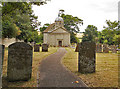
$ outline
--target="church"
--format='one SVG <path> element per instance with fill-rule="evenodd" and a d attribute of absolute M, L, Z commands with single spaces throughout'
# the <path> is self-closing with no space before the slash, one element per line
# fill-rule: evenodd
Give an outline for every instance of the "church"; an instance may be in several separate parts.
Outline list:
<path fill-rule="evenodd" d="M 43 42 L 48 44 L 50 46 L 65 47 L 70 46 L 70 32 L 66 30 L 64 26 L 64 22 L 63 17 L 62 19 L 59 15 L 55 20 L 56 21 L 52 24 L 48 26 L 49 27 L 45 29 L 43 33 Z"/>

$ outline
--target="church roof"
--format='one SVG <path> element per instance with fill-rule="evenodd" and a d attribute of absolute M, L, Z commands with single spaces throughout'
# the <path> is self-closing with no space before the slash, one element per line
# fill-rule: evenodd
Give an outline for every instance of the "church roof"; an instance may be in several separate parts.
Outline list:
<path fill-rule="evenodd" d="M 55 23 L 54 23 L 50 25 L 42 32 L 48 32 L 54 25 L 55 27 Z"/>
<path fill-rule="evenodd" d="M 50 25 L 43 31 L 43 33 L 52 32 L 59 28 L 61 28 L 65 30 L 68 32 L 70 31 L 66 30 L 66 28 L 64 27 L 53 28 L 55 29 L 52 28 L 55 26 L 55 23 L 54 23 Z"/>
<path fill-rule="evenodd" d="M 59 27 L 55 29 L 50 32 L 53 32 L 57 30 L 57 29 L 61 28 L 69 33 L 71 33 L 67 30 L 66 29 L 65 27 Z"/>

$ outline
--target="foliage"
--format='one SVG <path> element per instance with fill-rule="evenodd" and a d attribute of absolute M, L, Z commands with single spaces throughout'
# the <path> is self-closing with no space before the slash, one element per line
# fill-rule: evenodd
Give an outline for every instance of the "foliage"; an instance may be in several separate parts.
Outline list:
<path fill-rule="evenodd" d="M 42 26 L 44 27 L 40 27 L 40 30 L 39 28 L 40 32 L 42 32 L 51 24 L 47 23 Z"/>
<path fill-rule="evenodd" d="M 103 43 L 111 45 L 115 45 L 120 44 L 120 30 L 118 30 L 118 22 L 116 21 L 111 22 L 110 20 L 106 20 L 107 27 L 104 26 L 104 28 L 100 33 L 99 31 L 98 37 L 99 41 L 98 39 L 99 43 Z"/>
<path fill-rule="evenodd" d="M 92 25 L 88 25 L 86 29 L 85 30 L 84 35 L 82 39 L 83 42 L 87 41 L 91 41 L 95 42 L 96 38 L 98 35 L 97 27 Z"/>
<path fill-rule="evenodd" d="M 75 33 L 79 32 L 80 30 L 79 26 L 83 25 L 83 20 L 78 18 L 79 17 L 73 17 L 72 15 L 68 15 L 62 14 L 61 17 L 63 18 L 64 22 L 64 27 L 72 33 L 74 32 Z"/>
<path fill-rule="evenodd" d="M 64 22 L 64 27 L 69 31 L 71 36 L 70 37 L 71 43 L 78 43 L 79 41 L 79 40 L 76 36 L 75 34 L 79 32 L 80 30 L 79 26 L 80 27 L 82 24 L 83 26 L 83 20 L 77 17 L 75 17 L 71 15 L 66 15 L 62 12 L 64 12 L 64 10 L 60 10 L 62 15 L 60 16 L 63 18 Z"/>
<path fill-rule="evenodd" d="M 24 40 L 26 42 L 30 41 L 34 41 L 37 36 L 38 38 L 37 28 L 40 24 L 37 19 L 38 17 L 33 14 L 32 5 L 37 5 L 39 6 L 47 3 L 44 1 L 40 2 L 2 2 L 2 22 L 3 22 L 2 24 L 3 28 L 2 32 L 3 32 L 2 34 L 3 38 L 9 37 L 8 38 L 16 37 L 17 39 Z"/>
<path fill-rule="evenodd" d="M 39 34 L 41 35 L 37 35 L 35 39 L 35 42 L 38 43 L 43 43 L 43 34 Z"/>
<path fill-rule="evenodd" d="M 70 38 L 71 38 L 70 41 L 72 43 L 79 43 L 79 40 L 74 33 L 71 33 Z"/>
<path fill-rule="evenodd" d="M 19 28 L 16 26 L 17 25 L 12 22 L 8 20 L 7 20 L 3 22 L 2 25 L 2 26 L 4 30 L 1 32 L 3 33 L 2 36 L 6 38 L 9 38 L 16 37 L 16 35 L 19 35 L 21 31 L 20 32 Z"/>

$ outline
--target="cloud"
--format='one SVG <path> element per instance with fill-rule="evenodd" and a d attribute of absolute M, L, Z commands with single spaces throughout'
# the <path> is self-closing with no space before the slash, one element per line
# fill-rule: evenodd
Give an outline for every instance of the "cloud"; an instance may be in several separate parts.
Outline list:
<path fill-rule="evenodd" d="M 42 25 L 46 23 L 53 23 L 58 14 L 58 12 L 60 9 L 64 9 L 65 10 L 65 14 L 68 14 L 79 17 L 81 19 L 83 19 L 84 23 L 83 28 L 82 26 L 83 30 L 87 27 L 87 25 L 91 24 L 97 26 L 99 30 L 102 30 L 103 25 L 105 25 L 105 20 L 113 20 L 111 21 L 117 20 L 118 16 L 117 18 L 118 12 L 118 1 L 120 0 L 73 0 L 75 1 L 71 0 L 51 0 L 51 1 L 46 4 L 47 5 L 39 6 L 41 7 L 35 6 L 33 8 L 36 16 L 37 15 L 38 17 L 40 22 L 42 22 Z"/>
<path fill-rule="evenodd" d="M 90 7 L 100 11 L 102 11 L 106 13 L 110 13 L 117 12 L 118 8 L 117 10 L 118 6 L 118 1 L 120 0 L 111 0 L 107 1 L 109 0 L 103 0 L 105 1 L 102 0 L 100 1 L 91 3 L 90 6 Z"/>

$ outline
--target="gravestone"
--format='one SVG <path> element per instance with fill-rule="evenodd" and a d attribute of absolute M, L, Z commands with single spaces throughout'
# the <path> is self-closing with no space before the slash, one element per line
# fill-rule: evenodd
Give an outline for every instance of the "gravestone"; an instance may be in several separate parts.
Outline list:
<path fill-rule="evenodd" d="M 110 50 L 111 51 L 113 52 L 111 53 L 117 53 L 117 50 L 115 49 L 117 49 L 115 45 L 111 45 L 109 46 Z"/>
<path fill-rule="evenodd" d="M 2 65 L 3 64 L 4 56 L 5 45 L 0 45 L 0 53 L 2 61 Z"/>
<path fill-rule="evenodd" d="M 102 44 L 96 44 L 96 51 L 97 53 L 101 53 L 102 51 Z"/>
<path fill-rule="evenodd" d="M 76 47 L 75 52 L 79 52 L 79 48 L 80 44 L 79 42 Z"/>
<path fill-rule="evenodd" d="M 93 42 L 82 42 L 79 47 L 79 55 L 78 59 L 79 57 L 78 62 L 78 71 L 81 73 L 91 73 L 95 72 L 95 67 L 96 53 L 95 54 L 96 44 Z"/>
<path fill-rule="evenodd" d="M 8 51 L 8 62 L 7 71 L 7 75 L 8 81 L 16 81 L 27 80 L 31 78 L 32 72 L 32 64 L 33 50 L 32 46 L 31 46 L 28 44 L 24 42 L 17 42 L 15 43 L 14 43 L 10 45 L 9 44 Z"/>
<path fill-rule="evenodd" d="M 0 43 L 0 89 L 1 89 L 2 85 L 2 69 L 4 57 L 4 53 L 5 45 L 1 45 Z"/>
<path fill-rule="evenodd" d="M 103 52 L 105 53 L 109 53 L 109 49 L 107 44 L 103 44 Z"/>
<path fill-rule="evenodd" d="M 40 45 L 35 44 L 34 47 L 34 52 L 39 52 L 40 50 Z"/>
<path fill-rule="evenodd" d="M 48 52 L 48 44 L 44 44 L 46 43 L 42 44 L 42 52 Z"/>

